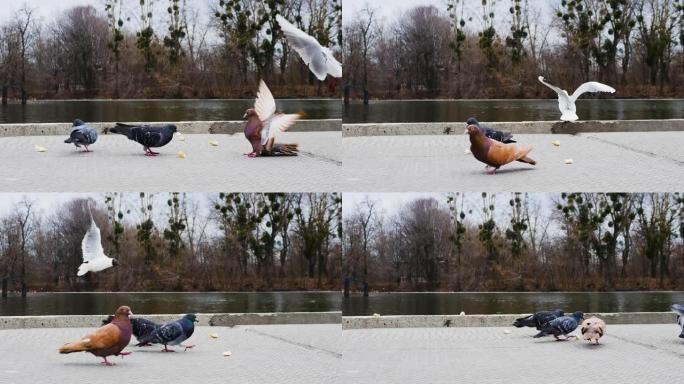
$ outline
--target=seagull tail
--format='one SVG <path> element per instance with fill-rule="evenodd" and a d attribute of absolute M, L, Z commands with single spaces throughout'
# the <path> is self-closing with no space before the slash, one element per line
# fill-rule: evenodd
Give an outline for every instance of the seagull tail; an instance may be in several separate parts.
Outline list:
<path fill-rule="evenodd" d="M 78 269 L 77 276 L 82 276 L 88 273 L 88 267 L 86 263 L 84 263 L 80 265 Z"/>

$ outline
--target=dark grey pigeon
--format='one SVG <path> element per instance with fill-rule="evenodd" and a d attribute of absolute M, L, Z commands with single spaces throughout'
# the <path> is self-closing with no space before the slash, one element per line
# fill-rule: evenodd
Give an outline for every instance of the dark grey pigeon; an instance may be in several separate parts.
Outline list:
<path fill-rule="evenodd" d="M 71 133 L 69 138 L 65 140 L 65 143 L 71 144 L 73 143 L 78 149 L 83 145 L 85 149 L 85 152 L 91 152 L 87 146 L 94 144 L 98 137 L 97 131 L 92 127 L 79 119 L 75 119 L 73 123 L 74 128 Z"/>
<path fill-rule="evenodd" d="M 556 318 L 563 316 L 564 312 L 559 309 L 551 311 L 540 311 L 528 316 L 516 319 L 513 325 L 518 328 L 527 327 L 533 327 L 538 330 L 542 330 L 548 323 Z"/>
<path fill-rule="evenodd" d="M 578 311 L 569 316 L 562 316 L 552 320 L 543 328 L 540 331 L 534 338 L 538 338 L 550 335 L 553 335 L 558 341 L 560 334 L 567 338 L 567 334 L 571 333 L 578 327 L 579 323 L 583 318 L 583 313 Z"/>
<path fill-rule="evenodd" d="M 131 323 L 132 327 L 132 332 L 138 341 L 149 335 L 156 329 L 160 327 L 160 325 L 150 320 L 143 318 L 135 317 L 137 318 L 130 318 Z M 110 324 L 114 317 L 115 316 L 110 315 L 107 319 L 102 320 L 102 325 Z M 151 343 L 146 344 L 151 346 Z"/>
<path fill-rule="evenodd" d="M 469 125 L 473 125 L 477 126 L 482 133 L 487 137 L 500 142 L 505 143 L 516 143 L 516 141 L 512 140 L 512 133 L 499 131 L 481 124 L 474 117 L 470 117 L 466 122 L 467 126 Z"/>
<path fill-rule="evenodd" d="M 178 345 L 182 347 L 186 350 L 195 346 L 193 345 L 186 346 L 181 344 L 186 340 L 191 337 L 194 331 L 194 323 L 199 321 L 196 318 L 195 314 L 186 314 L 182 319 L 167 323 L 156 329 L 151 333 L 149 335 L 138 340 L 139 342 L 136 346 L 143 346 L 150 343 L 159 344 L 163 344 L 164 346 L 163 352 L 176 352 L 173 350 L 168 349 L 168 345 Z"/>
<path fill-rule="evenodd" d="M 164 146 L 172 140 L 173 134 L 177 131 L 177 127 L 173 124 L 155 125 L 157 126 L 147 125 L 141 125 L 139 126 L 117 123 L 115 127 L 108 130 L 111 132 L 127 136 L 131 140 L 135 141 L 143 145 L 146 156 L 155 156 L 160 154 L 158 152 L 154 152 L 149 148 L 156 148 Z"/>
<path fill-rule="evenodd" d="M 671 310 L 676 313 L 677 313 L 677 322 L 682 330 L 680 333 L 679 338 L 683 338 L 684 340 L 684 305 L 678 304 L 674 304 L 672 305 L 671 306 Z"/>

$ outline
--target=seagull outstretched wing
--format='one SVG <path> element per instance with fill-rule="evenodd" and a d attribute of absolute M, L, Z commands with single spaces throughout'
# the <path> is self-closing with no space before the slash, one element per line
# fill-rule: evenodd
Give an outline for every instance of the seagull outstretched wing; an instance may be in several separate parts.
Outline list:
<path fill-rule="evenodd" d="M 329 73 L 332 77 L 342 77 L 342 66 L 335 58 L 332 53 L 327 47 L 323 47 L 315 38 L 307 34 L 289 22 L 283 17 L 277 14 L 276 19 L 287 40 L 288 44 L 292 46 L 309 68 L 319 80 L 323 81 Z"/>
<path fill-rule="evenodd" d="M 604 84 L 597 82 L 586 82 L 578 87 L 575 91 L 570 97 L 573 102 L 577 100 L 582 94 L 587 93 L 601 92 L 612 93 L 616 92 L 614 88 Z"/>

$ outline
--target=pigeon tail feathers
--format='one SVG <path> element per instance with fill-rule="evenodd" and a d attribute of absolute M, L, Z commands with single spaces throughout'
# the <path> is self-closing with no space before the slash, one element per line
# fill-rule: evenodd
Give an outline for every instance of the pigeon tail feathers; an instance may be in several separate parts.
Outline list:
<path fill-rule="evenodd" d="M 87 350 L 88 348 L 85 343 L 84 341 L 78 341 L 80 342 L 68 343 L 64 345 L 59 349 L 59 353 L 62 354 L 66 354 L 78 352 L 83 352 Z"/>
<path fill-rule="evenodd" d="M 525 317 L 519 318 L 514 321 L 513 326 L 518 327 L 516 328 L 529 327 L 534 327 L 535 325 L 534 319 L 534 315 L 530 315 Z"/>
<path fill-rule="evenodd" d="M 113 132 L 112 133 L 124 135 L 130 138 L 131 128 L 132 127 L 124 124 L 116 123 L 118 124 L 114 127 L 109 129 L 109 132 Z"/>

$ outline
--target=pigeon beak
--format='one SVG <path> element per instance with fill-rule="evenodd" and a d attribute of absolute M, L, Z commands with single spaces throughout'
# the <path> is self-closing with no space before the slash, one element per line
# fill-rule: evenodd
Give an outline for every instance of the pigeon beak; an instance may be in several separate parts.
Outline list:
<path fill-rule="evenodd" d="M 243 116 L 243 119 L 246 119 L 247 118 L 247 114 L 246 112 Z"/>

